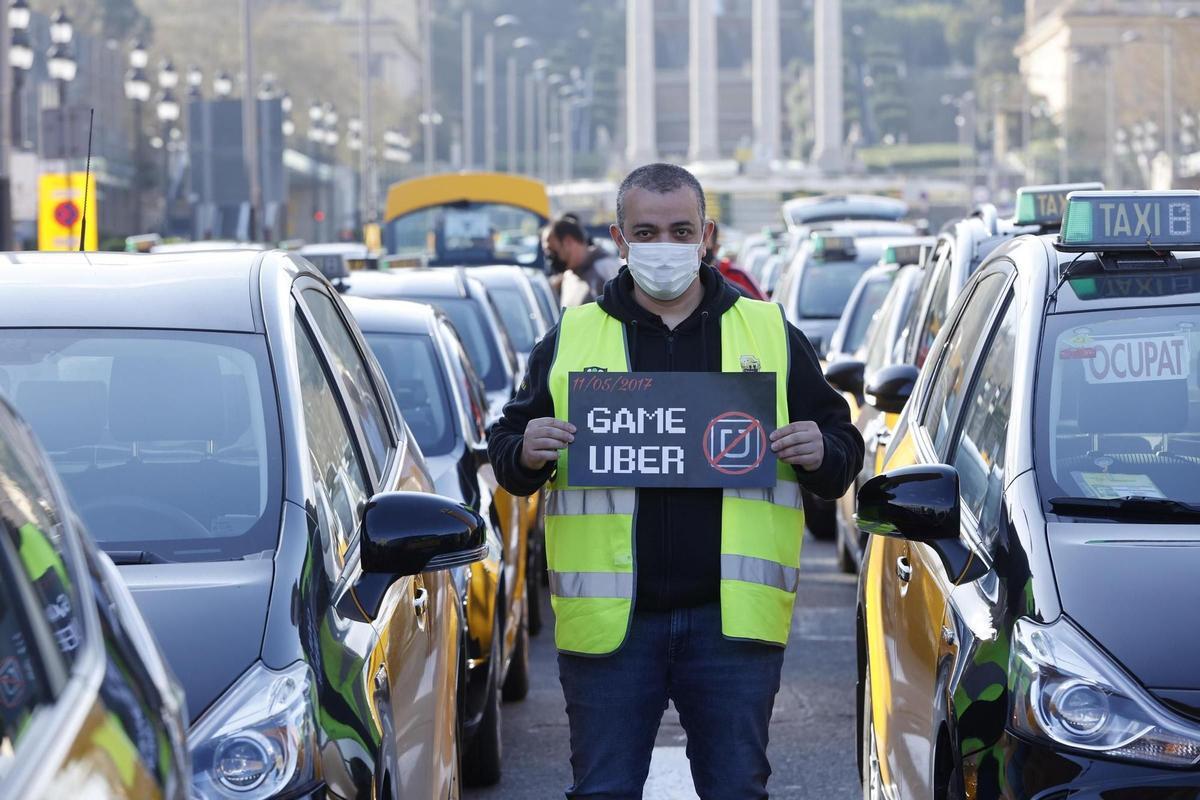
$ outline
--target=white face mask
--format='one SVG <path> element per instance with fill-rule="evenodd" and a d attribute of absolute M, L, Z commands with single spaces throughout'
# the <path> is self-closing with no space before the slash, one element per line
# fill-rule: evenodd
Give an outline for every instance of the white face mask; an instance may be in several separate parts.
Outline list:
<path fill-rule="evenodd" d="M 697 278 L 704 244 L 670 243 L 629 243 L 625 241 L 628 252 L 627 264 L 637 285 L 650 296 L 661 301 L 674 300 L 684 293 Z"/>

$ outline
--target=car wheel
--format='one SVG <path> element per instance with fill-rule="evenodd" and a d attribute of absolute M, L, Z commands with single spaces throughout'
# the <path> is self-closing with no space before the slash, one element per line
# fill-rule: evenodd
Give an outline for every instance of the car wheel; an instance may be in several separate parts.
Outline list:
<path fill-rule="evenodd" d="M 528 629 L 528 634 L 535 637 L 541 632 L 543 625 L 542 615 L 540 602 L 542 562 L 544 557 L 544 546 L 538 546 L 531 538 L 526 567 L 526 578 Z"/>
<path fill-rule="evenodd" d="M 503 687 L 502 699 L 506 702 L 522 701 L 527 696 L 529 688 L 529 636 L 528 621 L 529 605 L 526 604 L 526 620 L 519 627 L 512 657 Z"/>
<path fill-rule="evenodd" d="M 862 739 L 862 763 L 863 767 L 862 782 L 863 796 L 864 800 L 884 800 L 879 763 L 878 746 L 873 726 L 872 711 L 872 698 L 870 672 L 868 667 L 864 679 L 862 718 L 863 722 Z"/>
<path fill-rule="evenodd" d="M 855 574 L 857 571 L 857 565 L 850 551 L 844 528 L 839 524 L 836 536 L 837 542 L 837 563 L 841 572 L 847 574 Z"/>
<path fill-rule="evenodd" d="M 463 778 L 468 786 L 490 786 L 499 782 L 501 775 L 502 752 L 501 709 L 501 692 L 500 677 L 503 667 L 502 643 L 504 626 L 502 595 L 497 597 L 497 605 L 490 651 L 488 688 L 483 715 L 475 734 L 466 751 Z"/>
<path fill-rule="evenodd" d="M 837 530 L 836 509 L 835 504 L 805 493 L 804 498 L 805 517 L 807 526 L 816 539 L 824 541 L 831 541 L 835 538 Z"/>

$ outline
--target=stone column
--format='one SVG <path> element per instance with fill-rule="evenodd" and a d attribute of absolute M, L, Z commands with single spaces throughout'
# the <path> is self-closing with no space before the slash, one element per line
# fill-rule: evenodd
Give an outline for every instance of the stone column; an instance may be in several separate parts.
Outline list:
<path fill-rule="evenodd" d="M 690 0 L 689 19 L 689 117 L 690 135 L 689 156 L 692 161 L 713 161 L 719 157 L 717 44 L 714 0 Z"/>
<path fill-rule="evenodd" d="M 782 98 L 781 89 L 779 0 L 752 0 L 752 93 L 755 160 L 764 163 L 779 158 L 781 138 L 781 110 Z"/>
<path fill-rule="evenodd" d="M 844 168 L 843 143 L 843 73 L 841 0 L 815 0 L 815 144 L 812 161 L 824 172 L 837 172 Z"/>
<path fill-rule="evenodd" d="M 631 168 L 657 160 L 657 140 L 655 95 L 656 77 L 654 37 L 654 0 L 627 0 L 626 79 L 626 124 L 627 136 L 626 157 Z"/>

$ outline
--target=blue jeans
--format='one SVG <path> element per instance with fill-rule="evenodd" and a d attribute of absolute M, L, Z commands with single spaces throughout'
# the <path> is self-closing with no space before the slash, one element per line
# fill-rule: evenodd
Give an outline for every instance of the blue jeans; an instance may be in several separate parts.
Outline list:
<path fill-rule="evenodd" d="M 768 797 L 766 785 L 771 772 L 766 755 L 769 722 L 779 686 L 784 655 L 783 648 L 757 643 L 727 640 L 721 636 L 720 609 L 716 603 L 695 608 L 664 612 L 635 612 L 624 647 L 611 656 L 592 658 L 559 654 L 559 668 L 569 722 L 574 784 L 566 796 L 599 800 L 634 800 L 641 798 L 659 725 L 669 700 L 674 702 L 687 738 L 686 751 L 697 793 L 702 800 L 749 800 Z"/>

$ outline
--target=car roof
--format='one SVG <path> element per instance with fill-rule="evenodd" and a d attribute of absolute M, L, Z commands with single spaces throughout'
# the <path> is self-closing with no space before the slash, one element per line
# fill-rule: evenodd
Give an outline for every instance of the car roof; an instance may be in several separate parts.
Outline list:
<path fill-rule="evenodd" d="M 352 242 L 341 242 L 339 243 L 317 243 L 304 245 L 299 250 L 299 254 L 303 256 L 312 255 L 343 255 L 351 257 L 364 257 L 370 254 L 365 244 Z"/>
<path fill-rule="evenodd" d="M 365 296 L 407 298 L 415 297 L 464 298 L 481 295 L 486 291 L 479 280 L 466 276 L 462 270 L 455 268 L 443 267 L 439 268 L 399 268 L 386 271 L 356 271 L 344 280 L 351 293 Z"/>
<path fill-rule="evenodd" d="M 269 264 L 276 268 L 310 272 L 279 252 L 232 250 L 163 254 L 113 253 L 0 253 L 0 317 L 5 327 L 81 327 L 216 330 L 235 332 L 253 332 L 261 329 L 261 311 L 254 306 L 261 264 Z"/>
<path fill-rule="evenodd" d="M 810 233 L 828 233 L 861 237 L 889 237 L 893 239 L 900 236 L 909 237 L 917 237 L 916 227 L 910 223 L 899 222 L 884 220 L 850 220 L 848 221 L 834 221 L 826 223 L 819 223 L 811 229 Z"/>
<path fill-rule="evenodd" d="M 784 215 L 789 224 L 802 225 L 829 219 L 869 218 L 878 219 L 900 219 L 908 212 L 908 206 L 904 201 L 888 197 L 868 195 L 827 195 L 815 197 L 795 198 L 786 202 L 783 207 Z"/>
<path fill-rule="evenodd" d="M 242 250 L 263 250 L 268 249 L 260 244 L 239 242 L 231 240 L 203 240 L 190 242 L 173 242 L 154 245 L 150 252 L 154 254 L 171 254 L 213 251 Z"/>
<path fill-rule="evenodd" d="M 432 306 L 423 303 L 394 299 L 377 299 L 354 296 L 342 296 L 354 316 L 359 326 L 364 332 L 377 333 L 430 334 L 438 313 Z"/>

